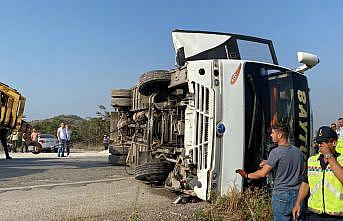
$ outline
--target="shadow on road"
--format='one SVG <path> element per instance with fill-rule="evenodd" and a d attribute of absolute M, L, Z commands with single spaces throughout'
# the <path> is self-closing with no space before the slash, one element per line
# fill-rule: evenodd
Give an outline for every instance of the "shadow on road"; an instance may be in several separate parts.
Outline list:
<path fill-rule="evenodd" d="M 26 158 L 16 158 L 9 160 L 0 159 L 0 181 L 3 181 L 13 177 L 27 176 L 33 174 L 42 173 L 48 170 L 59 169 L 65 170 L 70 169 L 81 169 L 95 168 L 108 167 L 107 159 L 103 157 L 99 158 L 100 157 L 89 159 L 90 158 L 85 159 L 79 158 L 69 158 L 35 157 L 28 157 Z"/>

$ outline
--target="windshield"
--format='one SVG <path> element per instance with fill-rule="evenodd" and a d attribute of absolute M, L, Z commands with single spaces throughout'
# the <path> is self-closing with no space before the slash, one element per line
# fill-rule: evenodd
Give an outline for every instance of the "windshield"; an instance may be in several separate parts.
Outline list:
<path fill-rule="evenodd" d="M 243 60 L 258 61 L 268 63 L 273 63 L 273 59 L 271 53 L 271 51 L 268 44 L 259 42 L 249 41 L 245 40 L 237 39 L 237 43 L 241 59 Z"/>
<path fill-rule="evenodd" d="M 305 156 L 308 156 L 310 145 L 310 110 L 308 92 L 307 80 L 305 76 L 289 70 L 277 67 L 271 65 L 249 62 L 244 65 L 245 117 L 245 142 L 246 146 L 245 159 L 250 159 L 245 162 L 245 167 L 252 170 L 258 167 L 258 163 L 252 166 L 251 162 L 259 162 L 263 159 L 267 159 L 269 152 L 274 146 L 270 138 L 270 128 L 278 122 L 288 123 L 289 127 L 289 142 L 302 150 Z"/>

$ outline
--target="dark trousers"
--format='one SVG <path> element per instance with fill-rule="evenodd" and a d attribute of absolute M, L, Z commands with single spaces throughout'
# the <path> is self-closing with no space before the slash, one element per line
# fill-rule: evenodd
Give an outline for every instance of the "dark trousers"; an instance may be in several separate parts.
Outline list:
<path fill-rule="evenodd" d="M 12 143 L 13 147 L 12 151 L 16 153 L 17 151 L 18 146 L 19 142 L 18 140 L 12 140 Z"/>
<path fill-rule="evenodd" d="M 28 147 L 25 141 L 23 141 L 21 147 L 21 152 L 23 153 L 24 152 L 28 152 Z"/>
<path fill-rule="evenodd" d="M 0 133 L 0 137 L 1 143 L 3 147 L 5 154 L 6 159 L 11 159 L 10 155 L 9 157 L 9 152 L 7 144 L 7 140 L 6 138 L 7 132 L 1 130 Z"/>
<path fill-rule="evenodd" d="M 324 214 L 318 214 L 310 212 L 309 213 L 305 213 L 304 217 L 305 215 L 304 221 L 343 221 L 343 216 L 335 216 Z"/>
<path fill-rule="evenodd" d="M 67 140 L 66 143 L 66 152 L 68 156 L 70 154 L 70 150 L 72 143 L 71 145 L 71 140 Z"/>
<path fill-rule="evenodd" d="M 106 149 L 107 151 L 109 144 L 107 143 L 103 143 L 105 151 Z"/>

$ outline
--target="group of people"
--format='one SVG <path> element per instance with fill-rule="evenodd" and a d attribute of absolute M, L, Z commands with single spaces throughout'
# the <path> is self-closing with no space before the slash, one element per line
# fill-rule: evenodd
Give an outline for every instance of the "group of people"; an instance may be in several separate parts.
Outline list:
<path fill-rule="evenodd" d="M 38 138 L 40 134 L 37 129 L 31 129 L 24 133 L 17 131 L 13 131 L 9 136 L 7 139 L 11 145 L 10 146 L 10 151 L 15 152 L 19 151 L 20 148 L 22 152 L 28 152 L 28 146 L 34 146 L 36 150 L 33 150 L 33 153 L 38 153 L 40 152 L 42 147 L 40 143 L 38 142 Z"/>
<path fill-rule="evenodd" d="M 0 132 L 1 144 L 3 147 L 5 154 L 5 158 L 8 159 L 12 159 L 12 158 L 9 154 L 10 151 L 15 152 L 21 147 L 21 152 L 28 152 L 28 146 L 33 146 L 34 148 L 33 152 L 31 153 L 37 154 L 42 151 L 42 146 L 38 141 L 38 137 L 39 133 L 36 129 L 32 129 L 27 123 L 23 121 L 22 124 L 22 129 L 19 131 L 13 131 L 10 134 L 10 130 L 5 128 L 0 128 Z M 10 143 L 12 145 L 7 145 Z"/>
<path fill-rule="evenodd" d="M 25 133 L 22 133 L 15 131 L 12 132 L 9 138 L 12 148 L 11 148 L 13 152 L 17 152 L 18 148 L 21 147 L 21 152 L 28 152 L 28 146 L 34 146 L 35 148 L 32 152 L 36 154 L 42 151 L 42 146 L 38 141 L 39 136 L 40 134 L 38 130 L 34 128 L 31 130 Z M 62 122 L 57 130 L 58 148 L 58 157 L 63 157 L 68 156 L 70 155 L 71 139 L 71 129 L 69 125 L 65 124 Z M 9 159 L 12 157 L 8 157 Z"/>
<path fill-rule="evenodd" d="M 38 142 L 38 137 L 40 134 L 37 129 L 32 129 L 31 134 L 29 130 L 27 133 L 28 134 L 17 131 L 13 131 L 9 136 L 7 139 L 10 144 L 11 147 L 10 150 L 15 153 L 21 149 L 21 152 L 28 152 L 28 147 L 27 143 L 30 144 L 32 140 L 33 141 Z"/>
<path fill-rule="evenodd" d="M 272 141 L 278 144 L 277 148 L 272 149 L 267 160 L 263 160 L 260 164 L 260 169 L 250 174 L 242 169 L 237 169 L 236 172 L 246 179 L 260 179 L 266 177 L 269 172 L 273 171 L 274 177 L 274 186 L 272 194 L 272 205 L 274 221 L 293 220 L 343 220 L 343 155 L 336 150 L 336 146 L 342 137 L 338 137 L 337 131 L 328 126 L 322 126 L 318 130 L 315 140 L 319 148 L 319 152 L 315 155 L 310 157 L 305 165 L 303 153 L 296 147 L 289 144 L 288 139 L 289 130 L 287 125 L 279 124 L 272 127 L 271 134 Z M 342 129 L 343 121 L 339 128 Z M 343 132 L 338 135 L 343 136 Z M 307 198 L 307 206 L 305 202 Z"/>
<path fill-rule="evenodd" d="M 65 153 L 67 157 L 68 156 L 70 155 L 71 137 L 71 131 L 70 126 L 62 122 L 57 130 L 57 134 L 56 135 L 59 143 L 58 152 L 58 157 L 65 157 Z"/>

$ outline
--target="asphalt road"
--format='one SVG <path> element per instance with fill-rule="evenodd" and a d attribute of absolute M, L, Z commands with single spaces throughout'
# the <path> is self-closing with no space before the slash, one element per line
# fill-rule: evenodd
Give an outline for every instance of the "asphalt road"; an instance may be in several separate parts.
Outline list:
<path fill-rule="evenodd" d="M 11 154 L 15 158 L 11 160 L 0 160 L 0 195 L 2 207 L 0 211 L 0 220 L 125 220 L 129 220 L 132 215 L 136 213 L 140 220 L 195 220 L 194 211 L 205 206 L 204 202 L 181 205 L 172 204 L 176 194 L 162 188 L 152 187 L 135 180 L 125 172 L 124 168 L 120 166 L 111 166 L 107 164 L 108 153 L 102 152 L 86 152 L 84 153 L 73 153 L 67 158 L 57 158 L 55 153 L 43 153 L 36 155 L 29 153 L 23 153 Z"/>

